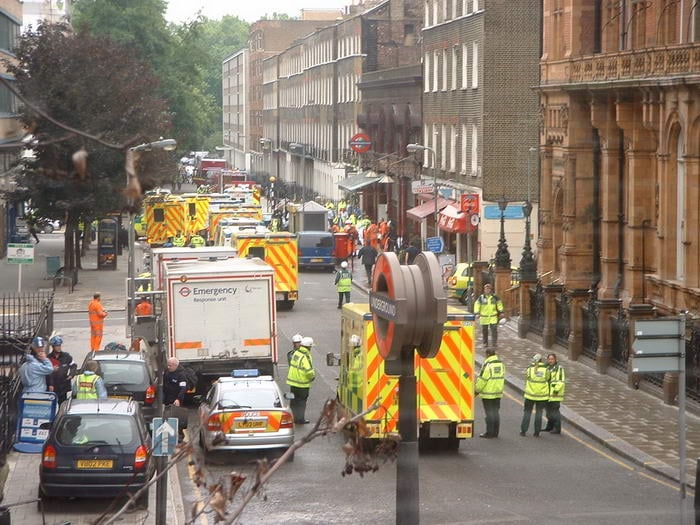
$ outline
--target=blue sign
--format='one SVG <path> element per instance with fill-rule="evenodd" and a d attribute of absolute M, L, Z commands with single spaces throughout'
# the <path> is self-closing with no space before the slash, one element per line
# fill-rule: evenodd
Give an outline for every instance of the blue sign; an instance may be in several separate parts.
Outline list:
<path fill-rule="evenodd" d="M 153 456 L 169 456 L 174 454 L 178 439 L 178 418 L 153 418 Z"/>
<path fill-rule="evenodd" d="M 504 211 L 504 219 L 524 219 L 524 213 L 522 205 L 514 205 L 508 205 Z M 493 219 L 500 220 L 501 214 L 498 205 L 486 205 L 484 208 L 484 219 Z"/>
<path fill-rule="evenodd" d="M 444 240 L 440 237 L 430 237 L 426 239 L 426 246 L 428 251 L 435 253 L 442 253 L 444 250 Z"/>
<path fill-rule="evenodd" d="M 25 453 L 40 453 L 49 433 L 49 429 L 40 429 L 41 424 L 51 423 L 55 417 L 57 410 L 57 397 L 53 392 L 23 393 L 19 401 L 16 437 L 13 447 L 17 451 Z"/>

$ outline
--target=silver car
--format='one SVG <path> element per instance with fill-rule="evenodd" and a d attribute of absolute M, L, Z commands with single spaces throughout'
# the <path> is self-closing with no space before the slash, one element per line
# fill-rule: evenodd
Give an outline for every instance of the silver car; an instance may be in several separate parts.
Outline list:
<path fill-rule="evenodd" d="M 241 451 L 246 450 L 285 449 L 294 444 L 294 431 L 293 416 L 285 397 L 271 376 L 258 376 L 256 370 L 234 370 L 231 377 L 220 377 L 212 386 L 200 405 L 200 440 L 204 452 L 215 450 Z"/>

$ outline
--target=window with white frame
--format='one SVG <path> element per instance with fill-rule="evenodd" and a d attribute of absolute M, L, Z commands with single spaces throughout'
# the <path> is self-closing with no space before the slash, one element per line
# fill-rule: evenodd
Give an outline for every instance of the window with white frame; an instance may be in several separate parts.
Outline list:
<path fill-rule="evenodd" d="M 456 91 L 457 87 L 457 75 L 458 53 L 458 48 L 456 45 L 452 47 L 451 66 L 451 89 Z"/>
<path fill-rule="evenodd" d="M 455 125 L 452 125 L 450 129 L 450 144 L 449 157 L 450 155 L 449 171 L 456 172 L 456 149 L 457 133 L 457 129 Z"/>
<path fill-rule="evenodd" d="M 439 69 L 438 71 L 439 63 L 439 56 L 438 51 L 433 51 L 433 75 L 432 92 L 438 92 L 438 87 Z"/>
<path fill-rule="evenodd" d="M 472 77 L 471 88 L 478 88 L 479 78 L 478 70 L 478 66 L 479 60 L 478 61 L 479 49 L 479 42 L 473 42 L 472 53 Z"/>
<path fill-rule="evenodd" d="M 467 160 L 468 140 L 467 125 L 462 123 L 461 130 L 461 145 L 460 149 L 461 163 L 461 173 L 466 175 L 467 171 Z"/>
<path fill-rule="evenodd" d="M 473 12 L 477 12 L 479 9 L 479 1 L 477 0 L 473 0 L 472 8 Z"/>
<path fill-rule="evenodd" d="M 471 176 L 478 176 L 478 129 L 475 123 L 472 126 L 472 132 L 471 155 Z"/>
<path fill-rule="evenodd" d="M 435 157 L 439 151 L 438 144 L 438 137 L 439 133 L 437 124 L 432 124 L 432 142 L 431 146 L 434 152 L 432 156 L 433 158 L 431 162 L 431 167 L 437 168 L 436 161 Z"/>
<path fill-rule="evenodd" d="M 453 19 L 457 18 L 457 10 L 458 0 L 452 0 L 451 7 L 451 13 L 450 18 Z"/>
<path fill-rule="evenodd" d="M 432 25 L 436 25 L 438 22 L 438 4 L 439 0 L 433 0 L 432 7 Z"/>
<path fill-rule="evenodd" d="M 430 137 L 430 129 L 428 125 L 424 123 L 424 134 L 423 143 L 428 146 L 429 146 L 431 140 Z M 429 166 L 428 159 L 428 153 L 427 151 L 423 153 L 423 167 L 427 168 Z"/>
<path fill-rule="evenodd" d="M 442 19 L 441 21 L 443 22 L 448 20 L 448 0 L 441 0 L 442 6 Z"/>
<path fill-rule="evenodd" d="M 441 125 L 440 148 L 440 152 L 441 158 L 440 167 L 442 170 L 446 170 L 447 162 L 447 126 L 444 124 Z"/>
<path fill-rule="evenodd" d="M 429 0 L 424 1 L 424 26 L 426 27 L 430 27 L 430 4 Z"/>
<path fill-rule="evenodd" d="M 424 53 L 424 75 L 423 79 L 424 87 L 424 92 L 429 92 L 429 88 L 430 84 L 429 82 L 430 76 L 430 53 Z"/>
<path fill-rule="evenodd" d="M 468 46 L 466 43 L 462 45 L 462 65 L 461 63 L 462 80 L 461 85 L 462 89 L 467 89 L 468 85 Z"/>
<path fill-rule="evenodd" d="M 441 91 L 447 91 L 448 81 L 448 54 L 446 49 L 443 49 L 442 54 L 442 78 Z"/>

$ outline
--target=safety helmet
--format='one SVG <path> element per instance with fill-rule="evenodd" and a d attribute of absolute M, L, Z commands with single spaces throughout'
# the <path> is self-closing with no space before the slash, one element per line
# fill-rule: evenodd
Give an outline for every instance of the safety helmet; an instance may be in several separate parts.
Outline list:
<path fill-rule="evenodd" d="M 305 347 L 310 348 L 313 346 L 314 346 L 314 342 L 313 338 L 307 336 L 302 338 L 301 345 Z"/>
<path fill-rule="evenodd" d="M 340 266 L 342 267 L 340 268 L 346 269 L 348 267 L 348 263 L 346 261 L 342 261 Z"/>
<path fill-rule="evenodd" d="M 303 338 L 301 334 L 294 334 L 291 339 L 293 343 L 301 343 L 303 339 Z"/>
<path fill-rule="evenodd" d="M 49 343 L 52 346 L 61 346 L 63 343 L 63 339 L 59 336 L 54 336 L 50 338 Z"/>
<path fill-rule="evenodd" d="M 44 348 L 45 346 L 45 341 L 43 337 L 39 336 L 36 336 L 32 341 L 31 345 L 32 347 L 37 349 Z"/>

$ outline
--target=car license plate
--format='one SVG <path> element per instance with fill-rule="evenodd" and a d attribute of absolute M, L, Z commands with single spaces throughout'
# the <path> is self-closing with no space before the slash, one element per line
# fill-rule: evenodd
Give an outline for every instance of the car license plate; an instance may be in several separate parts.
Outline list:
<path fill-rule="evenodd" d="M 89 460 L 77 460 L 77 469 L 109 469 L 113 468 L 113 460 L 104 460 L 93 459 Z"/>
<path fill-rule="evenodd" d="M 131 399 L 131 396 L 127 395 L 110 395 L 107 397 L 114 399 L 120 399 L 127 400 Z"/>
<path fill-rule="evenodd" d="M 240 419 L 236 421 L 235 429 L 240 430 L 259 430 L 267 428 L 267 419 L 248 419 L 240 420 Z"/>
<path fill-rule="evenodd" d="M 323 262 L 323 259 L 321 258 L 311 258 L 310 261 L 311 262 L 313 263 L 318 262 Z"/>

